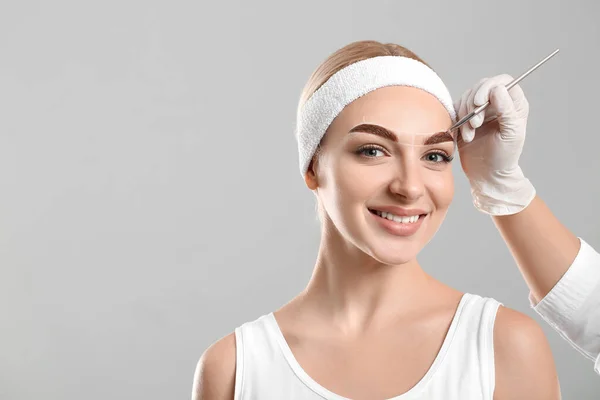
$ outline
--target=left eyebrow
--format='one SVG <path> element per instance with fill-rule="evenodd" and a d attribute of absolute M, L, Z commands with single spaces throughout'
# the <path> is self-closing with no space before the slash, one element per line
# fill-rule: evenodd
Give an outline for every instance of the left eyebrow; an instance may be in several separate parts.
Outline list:
<path fill-rule="evenodd" d="M 398 142 L 398 138 L 396 134 L 386 128 L 378 125 L 372 124 L 359 124 L 351 129 L 349 133 L 357 132 L 361 132 L 366 133 L 377 135 L 386 139 L 393 141 Z M 441 131 L 433 134 L 426 139 L 423 145 L 432 145 L 445 142 L 454 142 L 454 138 L 450 133 L 446 131 Z"/>
<path fill-rule="evenodd" d="M 445 131 L 441 132 L 439 132 L 432 135 L 428 137 L 424 143 L 424 145 L 431 145 L 446 142 L 454 142 L 454 138 L 449 132 Z"/>

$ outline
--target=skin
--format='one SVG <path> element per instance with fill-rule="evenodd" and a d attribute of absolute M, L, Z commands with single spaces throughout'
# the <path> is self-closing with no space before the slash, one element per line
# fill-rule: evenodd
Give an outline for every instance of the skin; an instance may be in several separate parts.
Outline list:
<path fill-rule="evenodd" d="M 333 392 L 351 399 L 388 399 L 408 391 L 423 377 L 436 357 L 463 293 L 447 286 L 428 275 L 418 264 L 417 255 L 433 237 L 443 221 L 455 192 L 451 165 L 441 162 L 442 157 L 430 154 L 442 152 L 452 156 L 456 150 L 453 141 L 426 146 L 422 145 L 428 135 L 409 135 L 402 132 L 443 132 L 452 124 L 448 113 L 435 97 L 419 89 L 395 86 L 378 89 L 349 104 L 333 122 L 326 133 L 321 153 L 313 161 L 305 178 L 307 186 L 315 192 L 324 209 L 320 248 L 313 274 L 305 290 L 273 314 L 300 366 L 318 383 Z M 558 399 L 560 395 L 553 358 L 544 334 L 535 321 L 522 313 L 500 306 L 494 327 L 494 344 L 496 375 L 495 400 L 516 399 Z M 212 344 L 200 358 L 195 374 L 192 398 L 196 400 L 232 399 L 235 380 L 235 337 L 233 333 Z M 418 232 L 408 237 L 392 235 L 380 227 L 368 209 L 386 205 L 425 209 L 429 213 Z M 397 142 L 370 133 L 349 131 L 363 123 L 378 124 L 397 134 Z M 375 145 L 382 149 L 359 151 L 363 145 Z"/>
<path fill-rule="evenodd" d="M 536 196 L 529 206 L 519 213 L 506 216 L 496 216 L 492 218 L 513 256 L 534 298 L 538 302 L 542 300 L 558 282 L 573 263 L 580 249 L 580 240 L 557 219 L 540 197 Z"/>

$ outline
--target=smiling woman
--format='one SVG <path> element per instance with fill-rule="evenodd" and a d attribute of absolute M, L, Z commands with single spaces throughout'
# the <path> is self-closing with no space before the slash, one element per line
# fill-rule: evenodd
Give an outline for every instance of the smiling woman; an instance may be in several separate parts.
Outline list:
<path fill-rule="evenodd" d="M 371 399 L 558 399 L 558 383 L 551 353 L 542 331 L 531 318 L 503 306 L 494 299 L 458 291 L 427 275 L 416 259 L 441 226 L 453 198 L 454 186 L 451 164 L 457 149 L 457 138 L 446 131 L 457 118 L 449 92 L 437 74 L 411 51 L 397 45 L 367 41 L 350 44 L 331 55 L 312 75 L 300 99 L 297 132 L 300 171 L 308 187 L 316 196 L 320 207 L 322 236 L 313 274 L 304 291 L 280 309 L 243 324 L 208 348 L 198 363 L 193 391 L 195 399 Z"/>
<path fill-rule="evenodd" d="M 377 165 L 381 166 L 387 163 L 394 163 L 394 158 L 405 160 L 404 170 L 415 168 L 409 164 L 413 159 L 419 163 L 424 162 L 430 170 L 442 171 L 452 160 L 455 149 L 453 136 L 444 131 L 431 134 L 418 134 L 402 133 L 398 134 L 380 125 L 362 123 L 350 129 L 349 133 L 364 133 L 362 134 L 348 136 L 351 148 L 358 147 L 354 152 L 364 165 Z M 418 231 L 426 217 L 430 214 L 427 210 L 414 208 L 407 209 L 396 205 L 375 204 L 366 207 L 370 213 L 377 217 L 376 221 L 389 233 L 401 236 L 409 236 L 414 234 Z M 376 181 L 387 172 L 382 168 L 375 169 L 371 168 L 365 171 L 379 174 L 378 177 L 368 177 L 369 182 L 363 188 Z M 381 153 L 379 156 L 371 154 L 367 156 L 366 151 L 373 151 Z M 376 144 L 379 140 L 382 144 Z M 322 213 L 322 207 L 318 208 Z"/>

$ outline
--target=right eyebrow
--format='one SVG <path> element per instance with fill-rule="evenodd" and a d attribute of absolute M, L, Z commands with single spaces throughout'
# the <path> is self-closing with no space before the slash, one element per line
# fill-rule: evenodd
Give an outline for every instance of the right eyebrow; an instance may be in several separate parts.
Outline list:
<path fill-rule="evenodd" d="M 386 139 L 398 142 L 398 137 L 391 131 L 381 126 L 372 124 L 360 124 L 350 129 L 349 133 L 357 132 L 361 132 L 366 133 L 377 135 Z"/>

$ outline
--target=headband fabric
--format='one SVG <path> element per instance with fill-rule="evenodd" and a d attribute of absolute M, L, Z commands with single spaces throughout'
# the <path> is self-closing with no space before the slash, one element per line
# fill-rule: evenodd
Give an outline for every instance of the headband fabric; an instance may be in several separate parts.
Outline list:
<path fill-rule="evenodd" d="M 317 147 L 330 124 L 346 105 L 366 94 L 379 88 L 390 86 L 408 86 L 423 90 L 433 95 L 441 102 L 455 123 L 456 115 L 451 96 L 447 88 L 439 76 L 431 69 L 424 64 L 411 58 L 399 56 L 379 56 L 356 62 L 342 69 L 329 78 L 306 102 L 297 114 L 296 135 L 298 146 L 300 173 L 304 176 Z"/>

